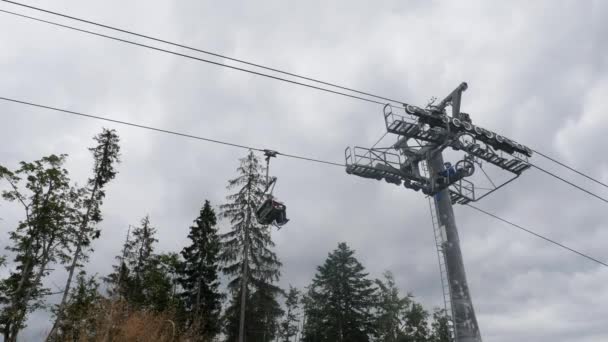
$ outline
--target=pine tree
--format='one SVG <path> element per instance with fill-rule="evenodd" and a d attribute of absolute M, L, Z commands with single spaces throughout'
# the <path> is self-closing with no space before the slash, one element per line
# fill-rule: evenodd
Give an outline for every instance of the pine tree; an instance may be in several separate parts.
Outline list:
<path fill-rule="evenodd" d="M 86 201 L 84 200 L 82 211 L 78 216 L 79 219 L 78 228 L 74 233 L 74 240 L 75 248 L 68 268 L 68 277 L 64 289 L 62 298 L 58 306 L 56 319 L 52 328 L 47 337 L 47 341 L 51 340 L 57 334 L 59 325 L 63 316 L 63 311 L 67 301 L 71 286 L 73 277 L 77 267 L 81 266 L 81 262 L 86 260 L 88 256 L 87 253 L 90 248 L 91 240 L 98 238 L 101 232 L 94 226 L 102 220 L 100 207 L 105 196 L 104 186 L 117 175 L 114 165 L 119 162 L 119 154 L 120 148 L 118 144 L 119 139 L 114 130 L 103 129 L 102 133 L 93 138 L 97 142 L 97 146 L 89 149 L 93 153 L 94 160 L 93 177 L 88 180 L 87 190 L 88 192 Z"/>
<path fill-rule="evenodd" d="M 286 310 L 285 316 L 283 320 L 280 325 L 280 337 L 282 342 L 292 342 L 294 336 L 298 333 L 299 314 L 298 314 L 300 299 L 300 291 L 290 285 L 285 304 Z"/>
<path fill-rule="evenodd" d="M 280 331 L 279 319 L 284 313 L 280 305 L 276 299 L 276 294 L 273 287 L 269 288 L 259 288 L 248 294 L 246 310 L 246 326 L 244 340 L 248 342 L 266 342 L 274 340 Z M 226 321 L 226 329 L 227 335 L 225 341 L 236 341 L 238 337 L 240 313 L 240 302 L 241 298 L 237 292 L 226 310 L 224 317 Z"/>
<path fill-rule="evenodd" d="M 178 277 L 181 267 L 182 262 L 177 253 L 169 252 L 171 253 L 153 254 L 148 264 L 145 266 L 141 276 L 142 281 L 138 285 L 140 290 L 143 295 L 143 308 L 161 312 L 169 310 L 176 311 L 180 311 L 182 307 L 182 303 L 177 294 Z"/>
<path fill-rule="evenodd" d="M 219 285 L 219 239 L 216 226 L 217 220 L 215 213 L 209 202 L 205 200 L 204 207 L 200 210 L 199 217 L 194 221 L 195 225 L 191 226 L 188 237 L 191 242 L 189 246 L 183 248 L 181 254 L 184 259 L 179 277 L 179 283 L 183 290 L 181 296 L 184 302 L 187 317 L 186 328 L 196 333 L 196 339 L 203 341 L 209 341 L 220 332 L 221 295 L 218 289 Z"/>
<path fill-rule="evenodd" d="M 140 222 L 140 226 L 136 226 L 131 230 L 130 235 L 123 247 L 122 256 L 118 258 L 121 264 L 114 266 L 114 272 L 106 277 L 105 281 L 120 285 L 116 290 L 127 301 L 128 305 L 134 308 L 149 308 L 157 305 L 150 299 L 158 293 L 158 287 L 164 287 L 171 288 L 170 281 L 165 278 L 161 283 L 166 281 L 170 285 L 157 283 L 153 284 L 148 282 L 153 278 L 159 282 L 158 274 L 154 274 L 160 265 L 160 261 L 154 253 L 154 244 L 158 241 L 155 236 L 156 232 L 155 228 L 151 226 L 149 216 L 145 216 Z"/>
<path fill-rule="evenodd" d="M 81 271 L 76 278 L 75 286 L 71 290 L 63 312 L 63 318 L 55 338 L 60 341 L 66 341 L 70 340 L 75 341 L 94 340 L 97 332 L 96 319 L 96 311 L 100 306 L 102 298 L 98 291 L 99 284 L 94 276 L 86 277 L 85 271 Z"/>
<path fill-rule="evenodd" d="M 271 249 L 274 245 L 271 236 L 269 227 L 258 224 L 255 219 L 255 212 L 264 199 L 264 191 L 266 187 L 264 173 L 264 168 L 254 153 L 250 152 L 247 157 L 240 160 L 240 165 L 237 169 L 238 177 L 229 181 L 228 189 L 236 189 L 235 193 L 227 196 L 228 203 L 221 206 L 222 217 L 229 219 L 231 226 L 231 230 L 221 236 L 222 244 L 220 258 L 224 265 L 223 272 L 231 278 L 228 284 L 228 288 L 231 293 L 231 302 L 225 316 L 227 341 L 236 341 L 242 326 L 248 336 L 272 335 L 276 334 L 276 308 L 281 308 L 275 297 L 283 292 L 273 283 L 279 280 L 281 263 Z M 256 305 L 267 312 L 256 312 L 253 318 L 247 299 L 256 300 Z M 260 314 L 265 316 L 260 322 Z M 235 326 L 234 321 L 240 322 Z M 249 337 L 248 342 L 254 341 Z"/>
<path fill-rule="evenodd" d="M 372 281 L 368 279 L 363 267 L 354 256 L 354 252 L 344 243 L 340 243 L 337 249 L 330 253 L 324 264 L 318 267 L 318 271 L 309 287 L 306 300 L 304 302 L 304 308 L 307 319 L 304 331 L 304 342 L 366 342 L 371 340 L 375 334 L 373 311 L 375 304 L 375 289 Z"/>
<path fill-rule="evenodd" d="M 264 287 L 256 289 L 252 295 L 251 304 L 253 308 L 248 327 L 254 336 L 246 341 L 257 342 L 265 342 L 274 340 L 279 333 L 280 328 L 279 319 L 283 316 L 284 312 L 276 298 L 278 293 L 282 294 L 282 292 L 276 293 L 271 285 L 271 287 Z"/>
<path fill-rule="evenodd" d="M 141 221 L 140 226 L 133 227 L 130 236 L 124 244 L 122 254 L 118 259 L 120 264 L 113 266 L 114 271 L 103 280 L 113 285 L 110 291 L 110 296 L 120 295 L 126 302 L 128 308 L 138 310 L 151 310 L 161 312 L 169 309 L 177 311 L 181 310 L 182 304 L 178 296 L 178 276 L 181 271 L 182 261 L 177 253 L 171 253 L 155 254 L 156 229 L 151 226 L 149 216 L 145 216 Z"/>
<path fill-rule="evenodd" d="M 107 291 L 112 300 L 123 300 L 127 297 L 128 281 L 130 274 L 129 270 L 126 264 L 127 251 L 128 249 L 131 236 L 131 226 L 130 224 L 122 247 L 121 254 L 116 256 L 115 258 L 118 262 L 118 264 L 111 265 L 114 271 L 102 279 L 104 282 L 108 284 Z"/>
<path fill-rule="evenodd" d="M 378 300 L 376 312 L 376 319 L 377 337 L 378 341 L 387 342 L 400 342 L 404 337 L 404 333 L 402 329 L 404 315 L 411 304 L 411 295 L 401 297 L 395 282 L 393 275 L 389 270 L 384 273 L 384 280 L 376 280 L 376 284 L 378 289 Z"/>
<path fill-rule="evenodd" d="M 11 190 L 2 192 L 4 200 L 20 202 L 25 212 L 25 219 L 20 221 L 16 229 L 9 234 L 12 244 L 8 249 L 15 253 L 16 269 L 5 279 L 0 282 L 0 301 L 3 306 L 0 313 L 0 328 L 6 342 L 15 342 L 19 331 L 23 328 L 27 313 L 41 307 L 41 300 L 48 290 L 42 286 L 42 280 L 49 272 L 49 265 L 68 260 L 71 246 L 69 236 L 77 220 L 76 209 L 80 207 L 85 190 L 70 187 L 68 173 L 63 167 L 67 155 L 52 155 L 31 163 L 21 162 L 21 167 L 13 172 L 0 165 L 0 175 L 10 186 Z M 26 191 L 19 187 L 23 180 Z"/>
<path fill-rule="evenodd" d="M 130 290 L 131 301 L 137 304 L 142 305 L 146 304 L 147 293 L 145 293 L 145 286 L 144 277 L 146 272 L 154 267 L 154 244 L 158 242 L 156 238 L 156 229 L 150 225 L 150 217 L 146 216 L 141 221 L 141 226 L 133 228 L 133 240 L 128 242 L 127 251 L 126 265 L 131 271 L 132 276 Z"/>

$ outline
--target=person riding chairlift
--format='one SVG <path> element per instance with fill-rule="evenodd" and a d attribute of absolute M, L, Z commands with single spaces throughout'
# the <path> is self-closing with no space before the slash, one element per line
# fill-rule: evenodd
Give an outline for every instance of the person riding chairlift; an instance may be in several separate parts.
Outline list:
<path fill-rule="evenodd" d="M 286 206 L 281 202 L 275 200 L 272 194 L 277 178 L 275 177 L 269 178 L 269 167 L 270 159 L 279 153 L 275 151 L 265 150 L 266 160 L 267 164 L 266 169 L 266 188 L 264 191 L 267 197 L 266 199 L 256 212 L 256 217 L 259 223 L 265 225 L 273 224 L 278 228 L 284 225 L 289 221 L 286 216 Z"/>
<path fill-rule="evenodd" d="M 275 199 L 269 196 L 256 212 L 256 216 L 260 224 L 268 225 L 271 224 L 275 225 L 279 227 L 285 225 L 289 220 L 286 216 L 286 206 L 282 203 L 278 201 L 274 200 Z"/>

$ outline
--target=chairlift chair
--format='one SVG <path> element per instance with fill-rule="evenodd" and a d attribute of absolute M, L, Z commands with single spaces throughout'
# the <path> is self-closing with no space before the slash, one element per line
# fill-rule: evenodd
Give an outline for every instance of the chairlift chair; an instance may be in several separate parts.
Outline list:
<path fill-rule="evenodd" d="M 286 216 L 286 206 L 281 202 L 277 201 L 272 197 L 268 197 L 256 212 L 257 219 L 260 224 L 267 225 L 271 224 L 280 227 L 286 224 L 289 220 Z"/>
<path fill-rule="evenodd" d="M 256 217 L 258 222 L 263 225 L 273 225 L 279 228 L 286 224 L 289 220 L 286 215 L 286 205 L 283 203 L 276 200 L 272 194 L 277 178 L 275 177 L 269 178 L 269 166 L 270 158 L 276 157 L 277 153 L 276 151 L 264 150 L 266 157 L 267 166 L 266 171 L 266 188 L 264 192 L 266 198 L 260 207 L 256 210 Z"/>

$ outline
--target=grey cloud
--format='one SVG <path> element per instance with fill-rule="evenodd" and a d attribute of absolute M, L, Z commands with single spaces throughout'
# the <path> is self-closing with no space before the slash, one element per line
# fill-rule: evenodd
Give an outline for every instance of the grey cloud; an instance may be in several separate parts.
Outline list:
<path fill-rule="evenodd" d="M 310 2 L 288 5 L 280 1 L 250 3 L 109 1 L 76 5 L 65 1 L 39 5 L 91 19 L 366 90 L 421 105 L 432 96 L 444 96 L 463 80 L 470 84 L 462 105 L 476 123 L 539 149 L 606 179 L 608 166 L 602 158 L 605 145 L 602 90 L 606 81 L 606 5 L 602 2 L 508 2 L 460 1 Z M 15 19 L 1 15 L 0 29 L 14 34 L 1 36 L 1 94 L 223 140 L 341 162 L 346 145 L 371 146 L 384 130 L 381 107 L 159 53 Z M 176 250 L 186 238 L 188 227 L 205 198 L 219 205 L 227 194 L 224 188 L 245 151 L 2 103 L 0 121 L 0 163 L 11 165 L 51 153 L 70 153 L 69 169 L 75 181 L 84 182 L 91 166 L 86 148 L 102 125 L 118 128 L 123 141 L 123 160 L 118 177 L 108 190 L 102 234 L 87 271 L 106 275 L 130 225 L 148 213 L 159 230 L 159 250 Z M 273 235 L 283 264 L 281 285 L 306 286 L 318 266 L 339 241 L 348 241 L 374 278 L 388 268 L 394 272 L 401 290 L 410 291 L 428 307 L 442 305 L 436 254 L 425 197 L 390 184 L 349 176 L 340 168 L 280 157 L 273 161 L 272 172 L 279 177 L 276 194 L 287 203 L 291 224 Z M 606 272 L 589 262 L 463 207 L 455 208 L 470 285 L 483 336 L 489 341 L 605 341 L 608 333 L 603 317 L 607 314 Z M 531 169 L 513 184 L 488 198 L 478 205 L 600 258 L 605 257 L 606 232 L 603 204 Z M 6 243 L 6 233 L 20 217 L 20 211 L 9 204 L 1 204 L 0 242 Z M 46 312 L 33 314 L 25 339 L 36 340 L 48 326 Z M 606 195 L 602 188 L 565 172 L 565 176 Z M 561 174 L 541 157 L 533 161 Z M 60 269 L 51 279 L 60 284 L 64 276 Z"/>

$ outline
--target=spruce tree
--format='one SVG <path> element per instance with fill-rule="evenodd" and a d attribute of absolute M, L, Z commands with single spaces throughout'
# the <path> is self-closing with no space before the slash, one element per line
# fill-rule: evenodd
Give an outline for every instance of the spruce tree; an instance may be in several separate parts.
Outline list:
<path fill-rule="evenodd" d="M 155 236 L 156 232 L 155 228 L 151 226 L 149 216 L 145 216 L 141 221 L 139 226 L 134 226 L 130 233 L 129 239 L 125 242 L 120 260 L 120 264 L 114 267 L 114 272 L 106 277 L 107 282 L 119 283 L 117 290 L 126 301 L 129 306 L 137 309 L 155 306 L 151 299 L 157 291 L 157 287 L 171 287 L 171 285 L 162 284 L 153 284 L 146 282 L 152 278 L 158 278 L 157 274 L 153 274 L 160 265 L 159 259 L 154 253 L 154 245 L 157 241 Z"/>
<path fill-rule="evenodd" d="M 274 340 L 277 336 L 280 330 L 279 321 L 284 312 L 277 300 L 277 295 L 282 294 L 282 291 L 277 292 L 274 285 L 258 287 L 252 294 L 252 298 L 248 304 L 252 306 L 251 314 L 248 318 L 248 326 L 250 337 L 245 341 L 250 342 L 265 342 Z"/>
<path fill-rule="evenodd" d="M 103 277 L 103 281 L 108 284 L 107 291 L 112 300 L 125 300 L 127 295 L 128 285 L 128 281 L 130 274 L 129 270 L 126 264 L 127 253 L 131 236 L 131 225 L 129 225 L 125 241 L 122 246 L 121 253 L 114 258 L 119 262 L 117 264 L 111 265 L 114 271 L 105 277 Z"/>
<path fill-rule="evenodd" d="M 411 304 L 411 295 L 401 297 L 395 282 L 393 275 L 389 270 L 384 273 L 384 280 L 376 280 L 376 284 L 378 289 L 376 316 L 377 340 L 385 342 L 398 342 L 402 341 L 404 337 L 404 333 L 402 328 L 404 323 L 404 316 Z"/>
<path fill-rule="evenodd" d="M 19 331 L 23 328 L 27 313 L 40 307 L 43 296 L 49 292 L 42 285 L 42 279 L 49 274 L 49 265 L 68 260 L 71 246 L 70 241 L 70 234 L 77 220 L 76 209 L 82 205 L 82 197 L 86 190 L 70 187 L 68 173 L 63 167 L 67 155 L 52 155 L 31 163 L 21 162 L 20 168 L 13 172 L 0 165 L 0 176 L 9 184 L 10 190 L 4 191 L 2 195 L 5 200 L 17 202 L 23 206 L 25 213 L 25 219 L 20 221 L 16 229 L 9 234 L 12 242 L 8 249 L 14 252 L 16 267 L 7 278 L 0 281 L 0 300 L 3 307 L 0 312 L 0 328 L 6 342 L 15 342 Z"/>
<path fill-rule="evenodd" d="M 182 249 L 181 253 L 183 261 L 178 281 L 182 288 L 181 296 L 183 300 L 187 317 L 186 328 L 196 333 L 197 340 L 208 341 L 215 337 L 220 331 L 221 295 L 218 288 L 220 283 L 219 278 L 219 239 L 216 226 L 217 220 L 215 213 L 209 202 L 205 201 L 204 205 L 190 230 L 188 237 L 191 243 Z"/>
<path fill-rule="evenodd" d="M 177 253 L 169 252 L 171 253 L 153 254 L 149 262 L 144 269 L 141 278 L 142 279 L 138 286 L 143 296 L 142 308 L 160 312 L 168 310 L 175 311 L 181 311 L 182 307 L 182 303 L 177 294 L 178 290 L 178 275 L 180 271 L 182 262 Z"/>
<path fill-rule="evenodd" d="M 91 249 L 91 240 L 98 238 L 100 234 L 100 230 L 95 227 L 102 220 L 101 211 L 101 207 L 105 194 L 104 186 L 116 176 L 117 172 L 114 167 L 119 161 L 119 154 L 120 148 L 118 144 L 119 138 L 114 130 L 104 129 L 101 133 L 94 138 L 97 144 L 96 146 L 89 149 L 92 153 L 94 159 L 93 176 L 88 180 L 87 187 L 87 198 L 83 202 L 83 206 L 78 216 L 78 227 L 73 233 L 74 245 L 74 251 L 68 266 L 68 276 L 64 287 L 62 299 L 58 305 L 56 319 L 52 328 L 47 337 L 47 341 L 52 339 L 58 332 L 57 330 L 63 317 L 63 310 L 69 295 L 73 277 L 77 268 L 88 258 L 87 252 Z"/>
<path fill-rule="evenodd" d="M 119 264 L 113 266 L 114 271 L 103 280 L 112 285 L 109 290 L 111 296 L 120 295 L 121 299 L 125 300 L 128 309 L 160 311 L 171 310 L 180 311 L 182 306 L 181 301 L 178 297 L 178 276 L 181 271 L 182 261 L 177 253 L 166 253 L 158 254 L 154 253 L 157 240 L 155 236 L 157 231 L 151 224 L 148 215 L 141 220 L 140 225 L 134 227 L 130 232 L 129 237 L 124 244 L 121 256 L 117 257 Z"/>
<path fill-rule="evenodd" d="M 344 243 L 340 243 L 337 249 L 330 253 L 324 264 L 320 266 L 308 290 L 307 298 L 304 302 L 304 308 L 307 319 L 304 332 L 304 342 L 364 342 L 371 341 L 375 333 L 373 312 L 375 304 L 375 289 L 372 281 L 368 279 L 363 266 L 354 256 L 354 252 Z"/>
<path fill-rule="evenodd" d="M 298 331 L 299 315 L 298 313 L 300 301 L 300 291 L 290 285 L 285 304 L 286 311 L 283 320 L 280 325 L 280 338 L 282 342 L 292 342 Z"/>
<path fill-rule="evenodd" d="M 140 226 L 133 228 L 133 238 L 129 243 L 127 247 L 127 256 L 126 263 L 130 270 L 133 277 L 131 287 L 131 295 L 135 303 L 144 304 L 146 295 L 144 290 L 145 286 L 144 277 L 147 271 L 153 268 L 155 263 L 154 256 L 154 245 L 159 241 L 156 238 L 156 229 L 150 225 L 150 216 L 146 215 L 141 221 Z"/>
<path fill-rule="evenodd" d="M 96 319 L 97 315 L 97 311 L 100 307 L 102 298 L 98 291 L 99 284 L 94 276 L 87 277 L 84 271 L 81 271 L 76 278 L 75 286 L 71 290 L 63 312 L 63 318 L 59 327 L 57 334 L 54 338 L 60 341 L 77 341 L 94 340 L 97 332 Z"/>
<path fill-rule="evenodd" d="M 227 197 L 228 202 L 220 207 L 222 216 L 230 221 L 231 230 L 221 236 L 222 244 L 220 258 L 223 264 L 223 271 L 229 278 L 228 288 L 231 295 L 231 302 L 226 312 L 226 335 L 228 341 L 237 341 L 241 330 L 248 336 L 247 342 L 252 342 L 254 338 L 263 338 L 264 334 L 275 336 L 277 323 L 277 309 L 281 309 L 275 297 L 283 292 L 273 283 L 279 280 L 281 263 L 271 248 L 274 247 L 269 227 L 258 224 L 255 218 L 255 213 L 265 198 L 264 193 L 266 182 L 264 174 L 265 169 L 256 155 L 252 151 L 240 161 L 237 178 L 229 180 L 228 189 L 236 191 Z M 247 300 L 255 301 L 255 314 Z"/>

